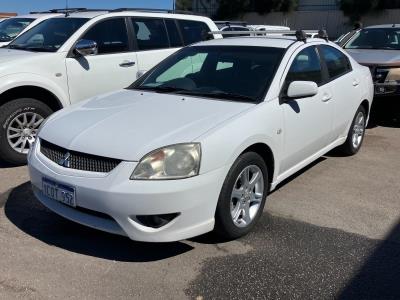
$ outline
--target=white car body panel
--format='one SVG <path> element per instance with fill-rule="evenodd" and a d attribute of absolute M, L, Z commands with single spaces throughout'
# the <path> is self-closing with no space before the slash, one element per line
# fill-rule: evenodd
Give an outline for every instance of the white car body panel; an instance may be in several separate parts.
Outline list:
<path fill-rule="evenodd" d="M 13 82 L 6 85 L 0 82 L 0 94 L 12 88 L 26 85 L 26 81 L 18 80 L 19 76 L 23 77 L 23 74 L 32 74 L 37 80 L 30 80 L 33 86 L 43 87 L 48 86 L 52 87 L 50 91 L 56 96 L 63 107 L 93 96 L 125 88 L 136 80 L 138 76 L 138 71 L 146 71 L 180 48 L 171 48 L 148 51 L 128 52 L 124 53 L 88 56 L 81 58 L 69 58 L 68 55 L 76 43 L 85 32 L 96 23 L 104 19 L 115 17 L 149 17 L 166 18 L 201 21 L 207 24 L 212 31 L 217 30 L 216 25 L 208 18 L 188 15 L 161 13 L 154 13 L 131 11 L 110 13 L 99 11 L 97 12 L 89 12 L 71 13 L 69 18 L 88 18 L 89 20 L 82 26 L 54 53 L 41 53 L 7 49 L 0 49 L 0 77 L 12 77 Z M 63 14 L 31 14 L 41 20 L 57 17 L 64 18 Z M 121 67 L 120 64 L 127 61 L 134 61 L 135 65 L 131 67 Z M 24 32 L 28 30 L 38 23 L 33 23 Z M 213 38 L 223 38 L 217 34 Z"/>
<path fill-rule="evenodd" d="M 173 241 L 198 235 L 213 230 L 214 216 L 219 195 L 224 181 L 235 160 L 247 149 L 256 145 L 269 148 L 275 164 L 271 167 L 270 190 L 275 189 L 278 184 L 327 152 L 345 142 L 352 119 L 359 106 L 365 101 L 371 106 L 373 95 L 372 79 L 368 69 L 359 65 L 351 57 L 352 71 L 319 87 L 317 95 L 288 102 L 282 102 L 281 93 L 287 73 L 293 60 L 300 51 L 309 46 L 328 43 L 318 39 L 311 39 L 308 43 L 298 42 L 290 38 L 256 38 L 252 37 L 208 41 L 192 46 L 219 45 L 250 45 L 262 47 L 278 47 L 287 49 L 272 81 L 264 100 L 260 103 L 246 103 L 172 94 L 165 94 L 135 90 L 125 90 L 97 97 L 61 111 L 52 116 L 39 133 L 39 138 L 73 151 L 120 159 L 121 163 L 112 172 L 104 174 L 74 170 L 62 167 L 45 157 L 40 150 L 40 141 L 29 154 L 29 167 L 35 194 L 42 203 L 57 213 L 77 222 L 109 232 L 126 235 L 135 240 L 146 241 Z M 180 180 L 133 180 L 129 179 L 138 162 L 147 154 L 156 149 L 173 144 L 199 142 L 201 146 L 201 162 L 199 176 Z M 100 218 L 81 213 L 50 200 L 40 192 L 42 178 L 50 178 L 76 188 L 78 196 L 78 206 L 110 215 L 114 221 L 104 221 Z M 179 216 L 163 227 L 156 229 L 141 225 L 131 216 L 174 213 L 179 212 Z M 339 47 L 329 43 L 346 55 Z"/>

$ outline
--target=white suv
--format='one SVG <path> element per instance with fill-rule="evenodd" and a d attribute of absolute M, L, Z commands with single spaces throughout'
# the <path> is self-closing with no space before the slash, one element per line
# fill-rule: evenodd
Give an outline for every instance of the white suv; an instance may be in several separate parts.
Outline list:
<path fill-rule="evenodd" d="M 84 99 L 126 87 L 159 62 L 183 46 L 202 40 L 213 38 L 222 38 L 221 34 L 209 35 L 210 31 L 218 29 L 210 19 L 205 17 L 166 12 L 123 9 L 110 11 L 80 10 L 48 19 L 18 37 L 5 48 L 0 49 L 0 158 L 13 163 L 24 163 L 30 145 L 34 140 L 40 123 L 53 112 Z"/>
<path fill-rule="evenodd" d="M 48 11 L 50 12 L 37 13 L 33 13 L 26 15 L 22 15 L 2 20 L 0 20 L 1 24 L 0 25 L 0 47 L 6 46 L 14 39 L 43 21 L 56 16 L 61 15 L 55 11 L 54 12 Z"/>
<path fill-rule="evenodd" d="M 98 97 L 58 112 L 48 119 L 39 132 L 39 137 L 28 157 L 32 186 L 36 197 L 47 207 L 66 218 L 97 229 L 128 236 L 132 239 L 143 241 L 174 241 L 202 234 L 214 229 L 224 237 L 236 238 L 248 233 L 261 216 L 267 194 L 284 180 L 338 145 L 348 156 L 357 153 L 362 144 L 373 96 L 373 85 L 369 69 L 360 65 L 334 43 L 319 39 L 304 39 L 303 33 L 301 42 L 289 37 L 272 38 L 256 37 L 230 38 L 203 42 L 187 47 L 172 55 L 138 80 L 128 89 Z"/>

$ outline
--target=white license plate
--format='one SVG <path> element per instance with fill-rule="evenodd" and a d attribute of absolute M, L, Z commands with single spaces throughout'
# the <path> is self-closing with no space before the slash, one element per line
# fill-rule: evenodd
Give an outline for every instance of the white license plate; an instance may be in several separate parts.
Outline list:
<path fill-rule="evenodd" d="M 76 207 L 75 190 L 74 188 L 54 181 L 43 177 L 42 182 L 42 193 L 49 198 L 67 205 L 69 206 Z"/>

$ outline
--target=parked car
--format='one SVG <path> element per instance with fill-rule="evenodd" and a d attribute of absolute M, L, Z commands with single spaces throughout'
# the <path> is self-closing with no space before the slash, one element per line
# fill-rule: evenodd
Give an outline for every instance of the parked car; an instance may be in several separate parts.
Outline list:
<path fill-rule="evenodd" d="M 390 24 L 388 25 L 370 26 L 356 32 L 343 46 L 346 51 L 357 61 L 361 64 L 370 68 L 375 86 L 375 94 L 380 96 L 395 95 L 400 95 L 400 25 L 396 24 Z"/>
<path fill-rule="evenodd" d="M 29 170 L 34 193 L 41 203 L 56 213 L 71 220 L 100 230 L 127 236 L 134 240 L 156 242 L 176 241 L 205 233 L 215 229 L 223 238 L 237 238 L 249 232 L 262 214 L 267 194 L 284 180 L 336 146 L 349 155 L 357 153 L 362 144 L 373 96 L 373 84 L 368 68 L 361 66 L 339 47 L 322 39 L 298 40 L 291 37 L 274 38 L 254 37 L 241 37 L 203 42 L 186 47 L 169 57 L 139 79 L 127 89 L 97 97 L 60 111 L 49 118 L 39 131 L 39 137 L 29 155 Z"/>
<path fill-rule="evenodd" d="M 262 31 L 281 30 L 285 31 L 286 30 L 290 30 L 290 27 L 284 26 L 266 25 L 248 25 L 248 27 L 255 31 Z"/>
<path fill-rule="evenodd" d="M 13 163 L 25 163 L 30 144 L 34 141 L 40 123 L 53 112 L 87 98 L 126 87 L 132 83 L 135 79 L 181 47 L 202 40 L 212 38 L 222 38 L 221 35 L 208 35 L 209 30 L 217 30 L 216 26 L 209 18 L 191 15 L 123 9 L 110 11 L 85 11 L 81 9 L 79 11 L 46 20 L 19 36 L 6 48 L 0 50 L 0 158 Z"/>
<path fill-rule="evenodd" d="M 247 32 L 251 31 L 251 29 L 247 27 L 247 23 L 246 22 L 238 21 L 215 21 L 215 23 L 220 31 L 221 31 L 224 38 L 229 37 L 246 36 L 250 36 L 250 34 L 244 33 L 243 32 Z M 223 34 L 226 32 L 242 32 L 241 34 Z"/>
<path fill-rule="evenodd" d="M 60 15 L 61 14 L 47 12 L 49 13 L 35 13 L 13 17 L 8 18 L 3 20 L 0 25 L 0 47 L 3 47 L 7 45 L 14 39 L 21 34 L 27 31 L 35 26 L 41 22 L 52 17 Z"/>

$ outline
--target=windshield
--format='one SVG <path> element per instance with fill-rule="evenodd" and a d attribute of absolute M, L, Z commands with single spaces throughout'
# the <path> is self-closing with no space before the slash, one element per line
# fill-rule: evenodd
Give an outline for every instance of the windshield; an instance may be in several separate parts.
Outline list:
<path fill-rule="evenodd" d="M 366 28 L 355 34 L 353 38 L 348 42 L 345 48 L 350 49 L 379 49 L 396 50 L 400 50 L 400 28 L 372 28 L 370 29 Z"/>
<path fill-rule="evenodd" d="M 227 99 L 236 101 L 255 102 L 261 101 L 272 80 L 279 65 L 284 52 L 282 48 L 239 46 L 195 46 L 185 48 L 171 56 L 142 77 L 131 86 L 131 88 L 166 93 L 175 93 L 219 99 Z"/>
<path fill-rule="evenodd" d="M 17 36 L 30 24 L 34 21 L 34 19 L 28 18 L 11 18 L 0 22 L 0 42 L 9 42 L 15 38 Z"/>
<path fill-rule="evenodd" d="M 16 38 L 9 46 L 9 48 L 32 51 L 55 52 L 68 40 L 73 33 L 90 19 L 85 18 L 52 18 L 44 21 Z"/>

